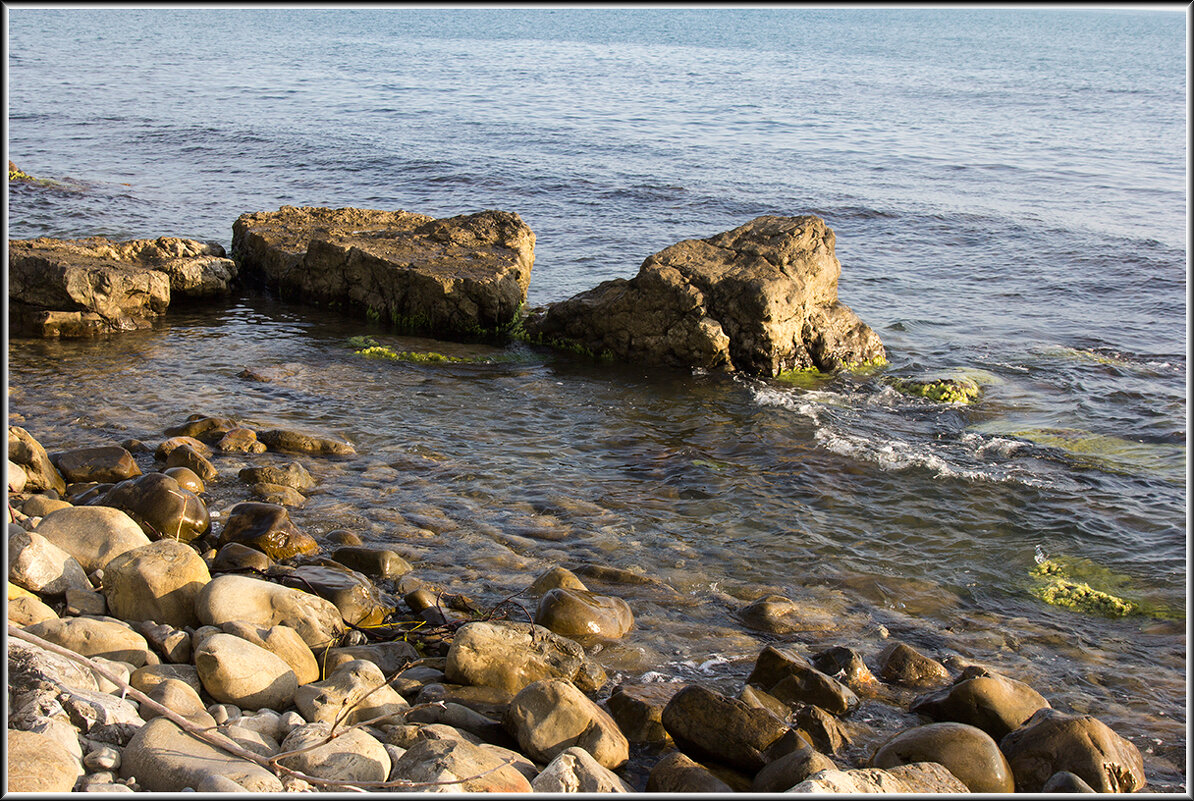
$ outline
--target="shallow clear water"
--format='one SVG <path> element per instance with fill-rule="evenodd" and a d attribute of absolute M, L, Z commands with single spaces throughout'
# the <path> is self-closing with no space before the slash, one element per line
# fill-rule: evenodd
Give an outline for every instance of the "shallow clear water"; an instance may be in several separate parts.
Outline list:
<path fill-rule="evenodd" d="M 820 213 L 835 231 L 843 269 L 839 295 L 885 339 L 894 376 L 965 370 L 985 386 L 982 402 L 962 409 L 898 396 L 876 375 L 798 384 L 593 364 L 520 346 L 501 348 L 414 340 L 320 311 L 244 296 L 204 309 L 176 309 L 155 329 L 96 342 L 9 341 L 9 412 L 52 450 L 135 437 L 151 442 L 191 412 L 230 415 L 264 427 L 283 424 L 351 439 L 360 458 L 312 462 L 322 488 L 294 518 L 314 534 L 346 526 L 370 540 L 400 543 L 424 575 L 496 603 L 552 564 L 607 563 L 659 578 L 677 591 L 618 584 L 636 611 L 637 631 L 598 655 L 616 674 L 700 677 L 736 688 L 764 640 L 735 621 L 733 610 L 770 590 L 832 614 L 838 629 L 794 636 L 810 650 L 841 643 L 874 657 L 884 644 L 877 627 L 941 656 L 956 653 L 1025 679 L 1060 708 L 1093 712 L 1144 751 L 1151 789 L 1179 790 L 1186 782 L 1186 283 L 1184 17 L 1173 13 L 1040 10 L 775 10 L 56 10 L 10 9 L 10 158 L 30 174 L 79 182 L 69 192 L 10 187 L 9 236 L 188 236 L 227 243 L 235 216 L 288 204 L 401 208 L 444 217 L 491 207 L 517 211 L 538 235 L 530 302 L 554 302 L 611 277 L 631 277 L 644 257 L 683 238 L 712 235 L 765 213 Z M 1089 574 L 1160 614 L 1109 620 L 1047 606 L 1031 596 L 1028 574 L 1037 547 L 1052 556 L 1089 560 Z M 344 341 L 361 333 L 401 348 L 423 347 L 473 358 L 472 364 L 424 365 L 359 360 Z M 863 708 L 881 733 L 909 720 L 881 705 Z M 217 510 L 241 499 L 234 481 L 212 487 Z M 246 365 L 270 371 L 270 384 L 237 378 Z"/>

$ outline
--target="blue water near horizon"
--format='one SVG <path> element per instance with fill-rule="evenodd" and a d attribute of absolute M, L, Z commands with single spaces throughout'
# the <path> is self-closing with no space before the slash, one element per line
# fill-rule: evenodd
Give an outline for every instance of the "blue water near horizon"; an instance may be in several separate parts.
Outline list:
<path fill-rule="evenodd" d="M 685 238 L 713 236 L 763 214 L 819 214 L 836 233 L 841 298 L 884 338 L 894 376 L 966 372 L 984 383 L 984 401 L 972 409 L 939 409 L 898 400 L 874 381 L 841 379 L 812 387 L 700 377 L 664 388 L 664 378 L 618 370 L 607 384 L 581 370 L 540 367 L 500 385 L 526 403 L 552 402 L 561 423 L 526 422 L 548 451 L 587 426 L 639 426 L 687 460 L 663 484 L 690 480 L 696 462 L 739 464 L 741 476 L 715 476 L 725 496 L 748 499 L 765 513 L 635 513 L 619 508 L 650 550 L 700 540 L 710 519 L 726 529 L 713 584 L 757 579 L 797 593 L 800 581 L 771 566 L 742 566 L 757 547 L 787 548 L 841 565 L 851 588 L 870 570 L 957 589 L 973 607 L 1007 614 L 1000 626 L 1028 640 L 1035 625 L 1072 627 L 1086 654 L 1056 656 L 1144 749 L 1158 709 L 1184 729 L 1185 635 L 1154 623 L 1068 617 L 1008 590 L 1031 563 L 1034 546 L 1103 566 L 1167 609 L 1186 609 L 1188 261 L 1186 14 L 1177 11 L 1049 8 L 697 8 L 9 9 L 9 157 L 29 174 L 78 182 L 78 191 L 9 190 L 9 237 L 110 235 L 119 238 L 179 235 L 229 244 L 236 216 L 288 204 L 402 209 L 444 217 L 494 207 L 518 212 L 538 236 L 529 303 L 553 303 L 611 278 L 630 278 L 646 256 Z M 286 363 L 311 358 L 312 326 L 340 324 L 319 317 L 278 319 L 251 304 L 213 314 L 209 324 L 249 342 L 254 325 L 279 327 L 269 358 Z M 618 483 L 601 465 L 654 452 L 627 431 L 565 472 L 579 487 Z M 526 483 L 537 464 L 508 459 L 522 444 L 501 440 L 460 454 Z M 53 380 L 43 348 L 13 343 L 11 381 Z M 410 431 L 373 409 L 343 432 L 368 442 Z M 218 386 L 220 373 L 181 349 L 176 394 L 186 394 L 198 374 Z M 359 400 L 384 404 L 376 371 L 336 376 Z M 452 453 L 461 432 L 429 416 L 418 429 L 430 445 Z M 504 400 L 478 394 L 472 428 L 501 427 Z M 10 400 L 66 437 L 68 414 Z M 648 416 L 596 419 L 591 395 Z M 1152 774 L 1180 783 L 1158 752 L 1145 755 Z M 96 359 L 87 345 L 69 345 L 61 357 Z M 330 399 L 318 419 L 335 419 L 342 408 Z M 1185 746 L 1166 733 L 1167 760 Z M 1129 679 L 1104 676 L 1120 660 Z M 718 425 L 693 422 L 702 407 Z M 562 370 L 577 387 L 557 390 Z M 231 391 L 212 402 L 242 403 Z"/>

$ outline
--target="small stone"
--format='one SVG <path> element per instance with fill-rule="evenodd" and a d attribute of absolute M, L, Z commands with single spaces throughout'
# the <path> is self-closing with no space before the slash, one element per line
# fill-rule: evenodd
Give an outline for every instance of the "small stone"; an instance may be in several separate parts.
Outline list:
<path fill-rule="evenodd" d="M 951 677 L 945 666 L 938 661 L 926 656 L 912 647 L 902 642 L 896 642 L 887 647 L 880 655 L 880 675 L 888 681 L 909 686 L 922 686 L 945 683 Z"/>
<path fill-rule="evenodd" d="M 729 794 L 735 792 L 732 788 L 706 768 L 676 749 L 669 752 L 652 767 L 645 789 L 650 793 L 682 793 Z"/>
<path fill-rule="evenodd" d="M 197 473 L 189 467 L 180 465 L 168 467 L 161 472 L 177 481 L 180 487 L 194 493 L 199 494 L 205 492 L 205 486 L 203 481 Z"/>
<path fill-rule="evenodd" d="M 631 793 L 635 790 L 617 775 L 598 763 L 588 751 L 574 746 L 566 749 L 556 756 L 531 783 L 532 790 L 537 793 Z"/>
<path fill-rule="evenodd" d="M 141 471 L 130 453 L 120 446 L 102 446 L 98 447 L 78 449 L 52 454 L 51 460 L 68 483 L 83 482 L 117 482 L 141 475 Z"/>

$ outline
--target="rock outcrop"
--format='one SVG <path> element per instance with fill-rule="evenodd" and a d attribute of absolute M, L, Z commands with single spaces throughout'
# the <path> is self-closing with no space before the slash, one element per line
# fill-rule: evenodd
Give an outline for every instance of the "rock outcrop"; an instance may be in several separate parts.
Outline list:
<path fill-rule="evenodd" d="M 165 312 L 173 299 L 206 297 L 228 293 L 236 276 L 236 267 L 220 245 L 170 237 L 140 240 L 115 241 L 100 237 L 72 240 L 45 238 L 9 241 L 9 290 L 10 330 L 16 334 L 50 337 L 84 337 L 143 328 Z"/>
<path fill-rule="evenodd" d="M 232 252 L 247 281 L 288 298 L 340 307 L 374 318 L 387 320 L 404 329 L 443 337 L 476 336 L 499 332 L 514 323 L 526 296 L 534 255 L 535 235 L 514 212 L 489 211 L 443 219 L 402 211 L 284 206 L 276 212 L 245 213 L 234 222 Z"/>
<path fill-rule="evenodd" d="M 634 279 L 615 279 L 531 315 L 526 327 L 533 339 L 573 347 L 635 363 L 700 368 L 771 376 L 797 369 L 837 370 L 844 367 L 885 362 L 885 350 L 877 335 L 836 297 L 841 266 L 834 253 L 834 234 L 818 216 L 763 216 L 732 230 L 702 240 L 684 240 L 647 258 Z"/>

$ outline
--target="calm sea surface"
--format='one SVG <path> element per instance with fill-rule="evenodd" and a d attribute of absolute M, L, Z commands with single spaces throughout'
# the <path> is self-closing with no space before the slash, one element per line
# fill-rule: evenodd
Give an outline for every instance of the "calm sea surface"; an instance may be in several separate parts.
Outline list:
<path fill-rule="evenodd" d="M 735 691 L 765 640 L 738 623 L 733 610 L 770 591 L 791 597 L 837 628 L 790 636 L 799 651 L 849 644 L 873 662 L 889 634 L 940 657 L 956 654 L 1028 681 L 1061 709 L 1094 713 L 1141 748 L 1152 790 L 1186 788 L 1187 256 L 1185 15 L 1173 12 L 968 9 L 770 9 L 9 9 L 9 155 L 26 173 L 75 182 L 69 191 L 9 187 L 9 236 L 191 237 L 229 245 L 236 216 L 288 204 L 400 209 L 447 217 L 494 207 L 518 212 L 539 237 L 529 302 L 559 301 L 609 278 L 633 276 L 644 257 L 684 238 L 711 236 L 763 214 L 821 214 L 835 231 L 843 269 L 839 294 L 887 343 L 892 377 L 964 373 L 986 391 L 975 407 L 941 406 L 895 394 L 879 375 L 790 383 L 594 364 L 517 345 L 503 348 L 413 340 L 353 319 L 251 296 L 171 315 L 153 330 L 95 342 L 9 341 L 9 414 L 52 450 L 139 438 L 152 443 L 192 411 L 307 429 L 354 441 L 361 458 L 310 465 L 322 486 L 294 519 L 313 534 L 348 527 L 369 541 L 396 543 L 424 576 L 493 604 L 553 564 L 606 563 L 662 580 L 673 587 L 592 584 L 631 601 L 638 628 L 597 655 L 618 678 L 703 680 Z M 1077 578 L 1142 604 L 1150 614 L 1112 620 L 1050 606 L 1034 598 L 1029 573 L 1038 552 L 1067 562 Z M 446 366 L 363 361 L 345 343 L 360 333 L 400 348 L 427 347 L 474 360 Z M 879 703 L 860 709 L 857 755 L 912 717 Z M 217 512 L 245 497 L 235 480 L 211 488 Z M 270 384 L 238 379 L 246 365 L 272 374 Z"/>

